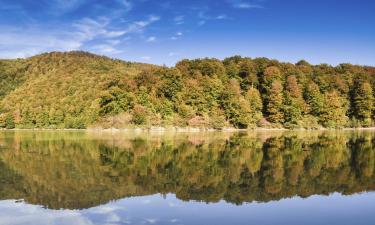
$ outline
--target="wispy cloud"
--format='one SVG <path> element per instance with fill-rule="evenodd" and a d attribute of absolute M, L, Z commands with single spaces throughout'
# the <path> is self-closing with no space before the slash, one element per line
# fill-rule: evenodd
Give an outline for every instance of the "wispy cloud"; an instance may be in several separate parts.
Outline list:
<path fill-rule="evenodd" d="M 48 1 L 44 1 L 48 8 L 48 10 L 45 10 L 47 13 L 55 15 L 61 15 L 67 13 L 72 12 L 79 9 L 84 6 L 86 7 L 86 3 L 90 3 L 90 0 L 46 0 Z M 111 8 L 112 14 L 113 15 L 115 15 L 119 13 L 129 12 L 133 9 L 134 5 L 130 0 L 110 0 L 115 3 L 117 3 L 115 7 Z M 98 4 L 93 4 L 94 6 L 98 6 Z"/>
<path fill-rule="evenodd" d="M 154 224 L 159 220 L 155 218 L 149 218 L 151 219 L 146 219 L 146 222 L 150 224 Z"/>
<path fill-rule="evenodd" d="M 198 26 L 202 26 L 206 24 L 208 21 L 217 20 L 224 20 L 231 19 L 225 14 L 221 14 L 214 16 L 216 15 L 208 15 L 206 11 L 205 11 L 206 9 L 202 10 L 200 10 L 197 15 L 197 16 L 199 20 L 197 24 Z"/>
<path fill-rule="evenodd" d="M 146 27 L 155 22 L 160 20 L 160 18 L 159 16 L 151 15 L 147 18 L 149 19 L 134 22 L 129 25 L 125 33 L 131 33 L 136 32 L 134 33 L 141 32 L 146 28 Z"/>
<path fill-rule="evenodd" d="M 229 18 L 226 14 L 223 14 L 216 16 L 217 21 L 218 20 L 222 20 L 229 19 Z"/>
<path fill-rule="evenodd" d="M 161 18 L 154 15 L 149 15 L 145 20 L 130 21 L 120 26 L 113 22 L 113 19 L 103 16 L 95 18 L 84 18 L 65 25 L 58 29 L 54 28 L 50 29 L 45 27 L 35 26 L 30 26 L 26 28 L 19 28 L 0 26 L 0 28 L 3 32 L 0 36 L 0 58 L 22 58 L 31 56 L 42 52 L 51 51 L 66 51 L 82 49 L 105 54 L 118 54 L 123 52 L 124 45 L 119 45 L 129 39 L 131 35 L 135 35 L 143 32 L 149 26 Z M 152 37 L 149 41 L 153 41 Z"/>
<path fill-rule="evenodd" d="M 197 24 L 198 26 L 202 26 L 207 23 L 206 22 L 205 20 L 204 20 L 199 21 Z"/>
<path fill-rule="evenodd" d="M 179 55 L 178 53 L 174 52 L 169 52 L 168 55 L 169 57 L 173 57 Z"/>
<path fill-rule="evenodd" d="M 233 8 L 242 9 L 248 9 L 263 8 L 263 6 L 259 4 L 255 3 L 253 2 L 255 1 L 249 2 L 251 1 L 237 0 L 229 0 L 229 2 L 232 6 Z"/>
<path fill-rule="evenodd" d="M 49 14 L 59 15 L 76 10 L 77 9 L 87 2 L 87 0 L 50 0 L 45 3 L 47 4 L 49 9 L 45 12 L 51 13 Z"/>
<path fill-rule="evenodd" d="M 97 19 L 87 18 L 82 19 L 76 22 L 74 22 L 72 26 L 76 29 L 76 35 L 83 41 L 88 41 L 93 39 L 100 35 L 104 36 L 108 35 L 108 37 L 114 37 L 114 33 L 112 32 L 120 32 L 118 31 L 108 31 L 106 27 L 108 26 L 110 22 L 109 18 L 105 17 L 102 17 Z M 120 37 L 119 33 L 117 33 Z"/>
<path fill-rule="evenodd" d="M 157 38 L 155 36 L 151 36 L 147 38 L 146 41 L 147 42 L 156 42 Z"/>
<path fill-rule="evenodd" d="M 149 56 L 141 56 L 140 59 L 147 61 L 151 60 L 151 57 Z"/>
<path fill-rule="evenodd" d="M 80 38 L 75 37 L 72 33 L 64 31 L 60 31 L 46 30 L 35 27 L 31 27 L 26 29 L 1 27 L 0 28 L 4 33 L 0 37 L 0 58 L 22 58 L 31 56 L 42 52 L 49 51 L 63 51 L 74 50 L 79 49 L 82 45 Z M 27 33 L 27 35 L 23 34 Z"/>
<path fill-rule="evenodd" d="M 181 32 L 176 32 L 178 33 L 174 33 L 176 34 L 169 38 L 172 40 L 176 40 L 182 37 L 183 35 L 183 33 Z"/>
<path fill-rule="evenodd" d="M 125 8 L 124 7 L 125 11 L 129 11 L 132 10 L 133 6 L 133 3 L 128 0 L 118 0 L 116 1 L 120 2 Z"/>
<path fill-rule="evenodd" d="M 105 40 L 105 42 L 113 46 L 117 45 L 121 43 L 121 40 L 113 39 L 108 39 L 110 40 Z"/>
<path fill-rule="evenodd" d="M 111 22 L 110 18 L 104 17 L 99 17 L 98 19 L 86 18 L 72 24 L 77 30 L 77 34 L 81 37 L 86 40 L 90 40 L 99 36 L 107 38 L 111 38 L 118 37 L 125 35 L 125 34 L 142 32 L 145 28 L 154 22 L 158 21 L 161 18 L 153 15 L 148 17 L 148 19 L 132 22 L 125 28 L 121 29 L 116 29 L 110 28 Z"/>
<path fill-rule="evenodd" d="M 122 50 L 116 49 L 113 45 L 109 44 L 100 44 L 98 45 L 94 45 L 91 47 L 89 48 L 93 51 L 98 52 L 105 54 L 119 54 L 125 52 Z"/>
<path fill-rule="evenodd" d="M 181 15 L 174 17 L 174 19 L 173 19 L 175 24 L 178 25 L 184 24 L 184 22 L 185 16 Z"/>
<path fill-rule="evenodd" d="M 263 8 L 263 6 L 254 4 L 245 3 L 242 3 L 234 5 L 235 8 L 245 9 L 258 8 Z"/>

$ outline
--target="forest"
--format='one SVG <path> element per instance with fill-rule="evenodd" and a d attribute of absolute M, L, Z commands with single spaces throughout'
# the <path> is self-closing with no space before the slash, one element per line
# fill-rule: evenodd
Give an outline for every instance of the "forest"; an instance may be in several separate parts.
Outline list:
<path fill-rule="evenodd" d="M 179 62 L 173 67 L 162 66 L 118 60 L 79 51 L 71 52 L 54 52 L 37 55 L 26 59 L 0 60 L 0 128 L 10 129 L 17 128 L 23 129 L 27 128 L 76 129 L 92 128 L 171 127 L 191 127 L 220 129 L 229 127 L 233 128 L 250 129 L 260 127 L 265 128 L 310 129 L 356 127 L 371 127 L 375 125 L 375 67 L 344 64 L 333 66 L 326 64 L 312 65 L 303 60 L 293 64 L 265 58 L 252 58 L 237 56 L 230 57 L 223 60 L 208 58 L 190 60 L 186 59 Z"/>

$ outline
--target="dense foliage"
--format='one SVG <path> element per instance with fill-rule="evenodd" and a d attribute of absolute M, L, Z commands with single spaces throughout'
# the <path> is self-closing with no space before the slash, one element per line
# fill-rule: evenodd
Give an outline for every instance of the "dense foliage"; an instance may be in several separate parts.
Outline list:
<path fill-rule="evenodd" d="M 228 133 L 211 134 L 202 135 L 202 133 L 177 136 L 141 136 L 95 134 L 94 138 L 83 133 L 69 132 L 0 132 L 0 199 L 23 199 L 27 202 L 55 209 L 67 208 L 78 209 L 100 205 L 112 200 L 133 196 L 174 193 L 179 199 L 212 202 L 223 200 L 236 204 L 249 202 L 264 202 L 297 196 L 306 197 L 317 194 L 326 195 L 336 192 L 348 194 L 375 190 L 375 134 L 368 132 L 363 133 L 335 132 L 307 132 L 276 134 L 251 132 L 250 134 Z"/>
<path fill-rule="evenodd" d="M 0 61 L 0 128 L 85 128 L 94 126 L 122 128 L 132 126 L 183 126 L 222 128 L 232 126 L 238 128 L 269 127 L 304 128 L 374 126 L 375 67 L 344 64 L 333 67 L 325 64 L 319 65 L 311 65 L 304 60 L 294 64 L 281 62 L 264 58 L 246 58 L 235 56 L 223 60 L 211 59 L 182 60 L 172 68 L 120 61 L 83 52 L 73 52 L 63 53 L 53 52 L 24 59 Z"/>

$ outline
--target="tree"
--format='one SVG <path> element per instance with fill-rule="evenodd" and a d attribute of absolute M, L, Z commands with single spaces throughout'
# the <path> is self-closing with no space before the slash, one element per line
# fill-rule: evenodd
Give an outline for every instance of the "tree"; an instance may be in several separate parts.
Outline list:
<path fill-rule="evenodd" d="M 180 71 L 176 69 L 172 69 L 164 68 L 156 72 L 156 75 L 160 77 L 161 81 L 161 82 L 158 89 L 158 94 L 159 96 L 163 96 L 171 100 L 182 88 L 182 77 Z"/>
<path fill-rule="evenodd" d="M 262 111 L 263 105 L 261 97 L 259 91 L 255 88 L 250 88 L 247 92 L 245 96 L 245 99 L 249 102 L 250 110 L 251 110 L 250 115 L 251 120 L 250 123 L 252 124 L 256 124 L 262 117 Z"/>
<path fill-rule="evenodd" d="M 14 129 L 15 127 L 14 119 L 12 115 L 10 114 L 1 114 L 0 117 L 0 127 L 3 128 L 10 129 Z"/>
<path fill-rule="evenodd" d="M 322 111 L 323 111 L 324 101 L 324 97 L 321 92 L 320 93 L 319 87 L 314 81 L 310 81 L 307 85 L 307 86 L 305 90 L 305 98 L 307 103 L 309 107 L 310 113 L 311 114 L 316 117 L 319 117 Z"/>
<path fill-rule="evenodd" d="M 56 126 L 62 124 L 63 124 L 64 120 L 64 114 L 62 110 L 56 110 L 55 108 L 51 108 L 49 112 L 48 119 L 49 117 L 49 124 Z"/>
<path fill-rule="evenodd" d="M 263 72 L 263 82 L 266 87 L 266 89 L 272 85 L 273 81 L 277 80 L 281 80 L 282 79 L 282 75 L 280 69 L 278 67 L 274 66 L 269 66 L 271 67 L 267 67 Z"/>
<path fill-rule="evenodd" d="M 292 75 L 293 76 L 288 76 L 286 85 L 285 104 L 284 113 L 285 111 L 285 122 L 288 122 L 292 124 L 297 124 L 297 122 L 301 119 L 302 115 L 305 111 L 306 108 L 304 100 L 302 94 L 302 92 L 297 82 L 296 76 Z"/>
<path fill-rule="evenodd" d="M 242 60 L 239 65 L 239 77 L 242 79 L 241 86 L 243 89 L 247 90 L 251 87 L 257 87 L 258 85 L 258 78 L 256 72 L 255 66 L 253 62 L 248 58 L 246 58 Z"/>
<path fill-rule="evenodd" d="M 268 102 L 267 100 L 268 103 L 266 107 L 267 116 L 269 121 L 275 123 L 282 123 L 284 122 L 283 103 L 284 100 L 283 95 L 283 87 L 280 80 L 275 80 L 272 84 L 267 96 Z"/>
<path fill-rule="evenodd" d="M 324 96 L 324 107 L 321 116 L 321 122 L 324 126 L 329 127 L 340 127 L 344 126 L 347 122 L 348 118 L 347 119 L 346 113 L 347 109 L 344 106 L 343 100 L 344 101 L 337 91 L 330 91 L 332 92 L 325 93 Z"/>
<path fill-rule="evenodd" d="M 357 80 L 355 83 L 354 88 L 354 93 L 353 100 L 355 117 L 359 120 L 365 125 L 371 125 L 371 121 L 372 113 L 374 109 L 374 100 L 373 91 L 371 85 L 367 82 L 361 80 Z"/>
<path fill-rule="evenodd" d="M 109 120 L 126 125 L 140 120 L 131 121 L 131 114 L 140 111 L 141 107 L 146 111 L 149 124 L 185 126 L 194 117 L 205 126 L 218 127 L 230 125 L 243 128 L 258 125 L 271 127 L 272 123 L 289 128 L 297 127 L 316 128 L 322 125 L 332 127 L 349 126 L 374 126 L 374 107 L 375 67 L 343 64 L 334 67 L 327 64 L 312 65 L 303 60 L 295 64 L 279 62 L 265 58 L 250 58 L 235 56 L 221 60 L 210 58 L 179 61 L 174 68 L 147 64 L 126 62 L 83 52 L 54 52 L 17 60 L 0 60 L 0 104 L 1 126 L 6 128 L 5 115 L 11 115 L 14 120 L 8 119 L 8 127 L 13 127 L 12 122 L 18 128 L 61 128 L 65 126 L 70 128 L 85 127 L 91 125 L 107 127 Z M 347 116 L 351 116 L 351 123 L 346 123 Z M 138 109 L 134 111 L 134 105 L 139 105 Z"/>
<path fill-rule="evenodd" d="M 124 91 L 117 87 L 112 87 L 111 89 L 105 92 L 101 95 L 99 105 L 100 103 L 100 114 L 103 115 L 107 115 L 109 114 L 114 115 L 119 114 L 119 113 L 128 111 L 133 108 L 134 104 L 134 98 L 131 94 Z"/>
<path fill-rule="evenodd" d="M 251 117 L 252 110 L 251 110 L 249 102 L 245 100 L 245 99 L 241 94 L 241 90 L 238 81 L 234 79 L 231 79 L 224 89 L 221 99 L 221 104 L 225 112 L 226 117 L 230 122 L 232 124 L 236 127 L 241 128 L 247 128 L 251 122 L 252 118 Z"/>

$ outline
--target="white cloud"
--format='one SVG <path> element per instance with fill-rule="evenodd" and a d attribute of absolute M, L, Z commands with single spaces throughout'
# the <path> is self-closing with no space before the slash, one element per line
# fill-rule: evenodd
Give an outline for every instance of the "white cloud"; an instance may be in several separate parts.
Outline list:
<path fill-rule="evenodd" d="M 125 31 L 109 31 L 105 33 L 104 36 L 109 38 L 113 38 L 122 36 L 127 32 Z"/>
<path fill-rule="evenodd" d="M 225 14 L 221 14 L 216 16 L 208 15 L 207 15 L 205 11 L 201 10 L 201 12 L 200 10 L 197 16 L 199 20 L 197 24 L 199 25 L 197 26 L 201 26 L 205 24 L 206 24 L 207 21 L 214 20 L 222 20 L 229 19 L 229 17 Z"/>
<path fill-rule="evenodd" d="M 177 40 L 184 35 L 183 34 L 182 32 L 177 32 L 177 33 L 168 39 L 173 40 Z"/>
<path fill-rule="evenodd" d="M 131 2 L 128 0 L 116 0 L 118 1 L 125 7 L 125 11 L 129 11 L 132 10 L 133 6 L 132 2 Z"/>
<path fill-rule="evenodd" d="M 184 20 L 185 16 L 181 15 L 180 16 L 176 16 L 174 19 L 175 24 L 178 25 L 184 24 Z"/>
<path fill-rule="evenodd" d="M 110 29 L 111 24 L 111 20 L 106 17 L 102 17 L 95 20 L 90 18 L 86 18 L 72 25 L 78 29 L 77 33 L 81 36 L 82 42 L 90 41 L 94 39 L 101 38 L 116 38 L 124 36 L 126 34 L 136 33 L 140 33 L 144 31 L 144 29 L 156 21 L 160 20 L 160 17 L 152 15 L 145 20 L 130 22 L 126 28 L 122 29 Z M 108 47 L 100 48 L 106 52 L 116 53 L 120 53 L 119 52 L 109 48 Z M 150 41 L 157 38 L 153 37 L 150 37 Z M 114 45 L 120 44 L 117 42 L 111 44 Z M 110 44 L 110 42 L 106 42 Z"/>
<path fill-rule="evenodd" d="M 154 218 L 149 218 L 151 219 L 146 219 L 147 222 L 151 224 L 153 224 L 157 222 L 158 220 Z"/>
<path fill-rule="evenodd" d="M 53 15 L 61 15 L 75 10 L 82 6 L 83 4 L 87 2 L 87 0 L 50 0 L 47 2 L 49 9 L 47 12 Z"/>
<path fill-rule="evenodd" d="M 149 16 L 147 20 L 143 20 L 134 22 L 129 25 L 125 33 L 134 33 L 141 32 L 145 29 L 144 28 L 155 22 L 160 20 L 160 17 L 152 15 L 150 16 Z"/>
<path fill-rule="evenodd" d="M 246 9 L 259 8 L 263 8 L 263 6 L 261 5 L 252 3 L 248 1 L 240 0 L 229 0 L 227 1 L 231 4 L 233 8 L 242 9 Z"/>
<path fill-rule="evenodd" d="M 23 203 L 15 203 L 11 200 L 6 200 L 0 202 L 0 224 L 4 225 L 21 224 L 30 224 L 31 221 L 38 222 L 38 224 L 57 224 L 66 225 L 70 224 L 83 225 L 94 225 L 89 219 L 85 217 L 77 210 L 51 210 L 45 209 L 39 206 L 31 205 Z"/>
<path fill-rule="evenodd" d="M 121 43 L 121 40 L 118 40 L 114 39 L 116 40 L 110 39 L 112 40 L 106 40 L 105 42 L 113 46 L 117 45 Z"/>
<path fill-rule="evenodd" d="M 149 56 L 144 56 L 140 57 L 142 60 L 146 60 L 147 61 L 151 60 L 151 57 Z"/>
<path fill-rule="evenodd" d="M 169 202 L 168 205 L 168 206 L 172 208 L 179 207 L 180 207 L 180 205 L 173 202 Z"/>
<path fill-rule="evenodd" d="M 123 30 L 118 30 L 112 29 L 114 30 L 109 30 L 109 28 L 111 21 L 109 18 L 105 17 L 99 17 L 98 19 L 86 18 L 83 19 L 74 23 L 73 22 L 73 27 L 77 29 L 77 30 L 76 34 L 80 36 L 82 39 L 86 41 L 91 40 L 98 37 L 99 36 L 106 38 L 113 38 L 122 36 L 127 33 L 131 32 L 130 28 Z"/>
<path fill-rule="evenodd" d="M 88 41 L 93 39 L 99 35 L 105 35 L 109 32 L 106 30 L 106 26 L 110 23 L 110 19 L 109 19 L 105 17 L 102 17 L 96 20 L 89 18 L 85 18 L 78 21 L 72 24 L 74 25 L 72 25 L 76 30 L 75 34 L 76 33 L 79 38 L 83 41 Z"/>
<path fill-rule="evenodd" d="M 151 36 L 147 38 L 146 41 L 147 42 L 155 42 L 157 40 L 155 36 Z"/>
<path fill-rule="evenodd" d="M 124 51 L 119 50 L 115 48 L 111 45 L 105 44 L 98 44 L 100 45 L 95 45 L 90 48 L 96 52 L 99 52 L 105 54 L 119 54 L 123 52 Z"/>
<path fill-rule="evenodd" d="M 240 4 L 236 4 L 235 3 L 234 8 L 246 9 L 255 8 L 263 8 L 262 6 L 254 4 L 244 3 L 238 3 Z"/>
<path fill-rule="evenodd" d="M 169 55 L 167 56 L 172 57 L 177 55 L 179 54 L 175 52 L 171 52 L 167 54 Z"/>
<path fill-rule="evenodd" d="M 113 223 L 118 222 L 122 221 L 121 220 L 121 219 L 117 214 L 113 213 L 112 213 L 108 215 L 107 222 Z"/>
<path fill-rule="evenodd" d="M 207 23 L 206 22 L 205 20 L 204 20 L 202 20 L 198 22 L 198 26 L 202 26 Z"/>
<path fill-rule="evenodd" d="M 228 16 L 224 14 L 220 14 L 222 15 L 218 15 L 215 19 L 219 20 L 223 20 L 228 19 Z"/>
<path fill-rule="evenodd" d="M 129 35 L 143 32 L 146 28 L 161 18 L 157 16 L 151 15 L 144 20 L 128 22 L 120 28 L 119 25 L 115 26 L 111 19 L 107 17 L 90 18 L 86 18 L 76 21 L 71 24 L 66 24 L 56 28 L 34 26 L 30 26 L 26 28 L 19 28 L 0 26 L 2 33 L 0 36 L 0 58 L 23 58 L 44 52 L 53 51 L 68 51 L 81 49 L 93 51 L 105 54 L 118 54 L 124 51 L 114 46 L 116 46 L 130 39 Z"/>
<path fill-rule="evenodd" d="M 0 27 L 4 31 L 0 36 L 0 58 L 23 58 L 38 54 L 42 52 L 51 51 L 64 51 L 75 50 L 79 49 L 82 45 L 81 39 L 76 37 L 70 32 L 60 31 L 59 32 L 51 30 L 45 30 L 31 27 L 27 29 Z"/>

